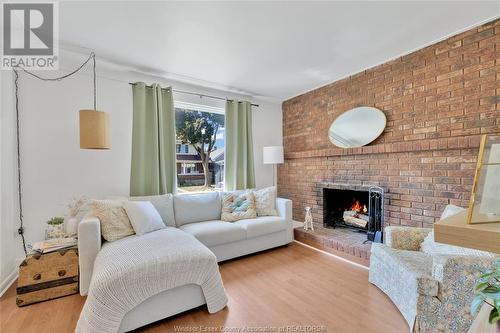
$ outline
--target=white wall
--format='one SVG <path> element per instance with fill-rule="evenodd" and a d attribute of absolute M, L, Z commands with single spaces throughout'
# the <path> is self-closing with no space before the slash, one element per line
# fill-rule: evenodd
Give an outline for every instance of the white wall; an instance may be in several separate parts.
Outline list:
<path fill-rule="evenodd" d="M 20 80 L 22 169 L 25 229 L 27 242 L 43 240 L 45 223 L 50 217 L 65 215 L 65 205 L 75 196 L 85 195 L 93 197 L 127 196 L 129 191 L 132 115 L 132 92 L 128 82 L 141 81 L 148 83 L 157 82 L 178 89 L 231 98 L 249 99 L 261 106 L 255 110 L 253 120 L 256 177 L 257 187 L 272 185 L 272 166 L 262 164 L 262 147 L 268 145 L 280 145 L 282 141 L 281 105 L 252 99 L 247 96 L 241 96 L 168 81 L 100 62 L 98 57 L 98 79 L 97 108 L 109 113 L 111 117 L 112 149 L 100 151 L 79 149 L 78 109 L 92 108 L 92 85 L 90 65 L 85 71 L 61 82 L 43 82 L 21 73 Z M 2 75 L 1 150 L 1 174 L 2 198 L 0 208 L 1 217 L 0 270 L 0 290 L 3 282 L 14 271 L 23 255 L 20 240 L 16 233 L 18 225 L 16 165 L 15 158 L 15 137 L 13 97 L 13 81 L 11 73 Z M 61 51 L 61 64 L 59 73 L 49 72 L 38 72 L 45 76 L 58 76 L 71 70 L 85 58 Z M 215 106 L 224 106 L 223 101 L 204 99 L 194 96 L 175 94 L 174 98 L 188 102 L 203 103 Z"/>
<path fill-rule="evenodd" d="M 17 234 L 18 223 L 18 213 L 16 197 L 17 194 L 16 189 L 17 183 L 15 149 L 15 116 L 13 100 L 12 73 L 1 71 L 1 88 L 0 92 L 1 96 L 0 131 L 1 136 L 0 147 L 1 158 L 0 163 L 0 170 L 1 174 L 0 183 L 1 190 L 0 211 L 0 291 L 15 277 L 15 268 L 23 254 L 19 237 Z"/>

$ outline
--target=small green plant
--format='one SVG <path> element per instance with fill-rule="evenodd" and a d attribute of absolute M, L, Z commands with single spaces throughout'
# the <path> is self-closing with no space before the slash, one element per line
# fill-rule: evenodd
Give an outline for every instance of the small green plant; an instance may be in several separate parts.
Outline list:
<path fill-rule="evenodd" d="M 478 312 L 484 302 L 485 303 L 492 308 L 489 317 L 489 323 L 492 324 L 499 322 L 500 318 L 500 258 L 495 263 L 494 268 L 483 273 L 477 281 L 475 288 L 476 295 L 471 304 L 471 314 L 474 315 Z"/>
<path fill-rule="evenodd" d="M 64 218 L 62 217 L 54 217 L 52 218 L 48 221 L 47 222 L 48 225 L 59 225 L 63 223 L 64 223 Z"/>

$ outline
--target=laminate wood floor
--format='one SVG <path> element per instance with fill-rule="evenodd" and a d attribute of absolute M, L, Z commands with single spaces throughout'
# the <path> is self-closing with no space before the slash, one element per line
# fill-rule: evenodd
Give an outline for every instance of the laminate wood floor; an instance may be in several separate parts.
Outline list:
<path fill-rule="evenodd" d="M 150 325 L 139 330 L 146 332 L 222 332 L 222 326 L 226 332 L 277 332 L 285 326 L 284 332 L 298 332 L 302 328 L 306 332 L 331 332 L 337 333 L 350 332 L 373 332 L 394 333 L 409 332 L 408 326 L 399 312 L 387 296 L 368 282 L 368 270 L 296 243 L 287 246 L 219 264 L 229 299 L 228 307 L 222 311 L 211 315 L 202 307 Z M 20 308 L 15 305 L 15 286 L 13 285 L 0 299 L 0 332 L 5 333 L 16 332 L 31 333 L 73 332 L 85 299 L 77 294 Z"/>

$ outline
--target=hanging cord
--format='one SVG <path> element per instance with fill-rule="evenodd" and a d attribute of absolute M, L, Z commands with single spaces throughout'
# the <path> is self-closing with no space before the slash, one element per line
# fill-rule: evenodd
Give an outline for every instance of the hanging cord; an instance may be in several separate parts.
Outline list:
<path fill-rule="evenodd" d="M 96 108 L 96 66 L 95 53 L 92 51 L 87 60 L 81 64 L 78 68 L 71 72 L 59 77 L 49 78 L 45 78 L 27 70 L 25 68 L 17 66 L 13 67 L 13 70 L 15 78 L 14 82 L 15 86 L 15 98 L 16 120 L 16 133 L 17 155 L 17 165 L 18 187 L 19 222 L 18 234 L 21 236 L 23 248 L 25 255 L 28 256 L 24 230 L 23 206 L 22 195 L 21 168 L 20 130 L 19 84 L 19 74 L 18 69 L 33 77 L 43 81 L 60 81 L 73 75 L 80 71 L 90 60 L 93 60 L 93 101 L 94 111 Z"/>
<path fill-rule="evenodd" d="M 19 212 L 19 219 L 20 225 L 18 229 L 18 234 L 21 236 L 23 248 L 25 254 L 27 257 L 27 251 L 24 233 L 23 214 L 22 196 L 21 173 L 20 145 L 20 130 L 19 107 L 19 87 L 18 83 L 19 77 L 18 71 L 14 69 L 15 79 L 15 97 L 16 119 L 16 132 L 17 154 L 17 164 L 18 186 L 18 190 Z"/>

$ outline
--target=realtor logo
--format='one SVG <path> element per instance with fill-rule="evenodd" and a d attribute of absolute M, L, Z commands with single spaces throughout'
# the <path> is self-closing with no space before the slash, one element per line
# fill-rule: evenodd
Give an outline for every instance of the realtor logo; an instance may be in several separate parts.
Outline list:
<path fill-rule="evenodd" d="M 1 69 L 8 69 L 18 67 L 22 67 L 28 69 L 48 69 L 46 70 L 58 69 L 57 57 L 58 45 L 58 20 L 57 3 L 2 3 L 2 24 L 3 28 L 2 39 L 2 50 Z"/>

